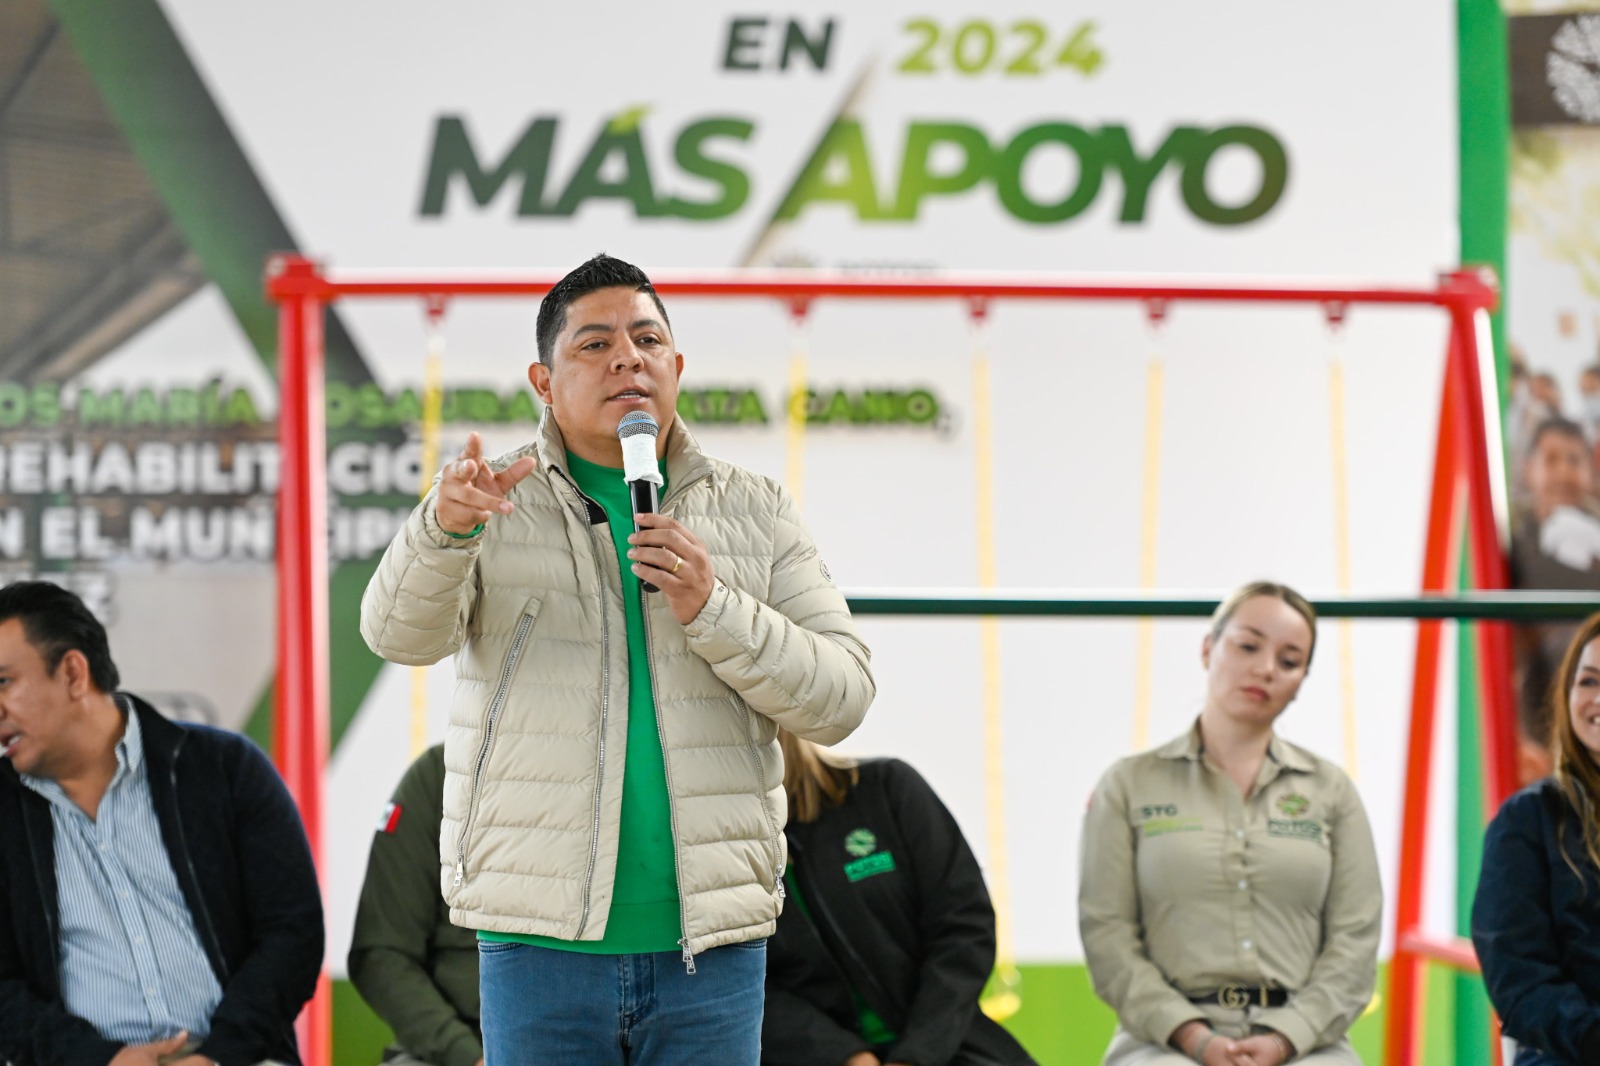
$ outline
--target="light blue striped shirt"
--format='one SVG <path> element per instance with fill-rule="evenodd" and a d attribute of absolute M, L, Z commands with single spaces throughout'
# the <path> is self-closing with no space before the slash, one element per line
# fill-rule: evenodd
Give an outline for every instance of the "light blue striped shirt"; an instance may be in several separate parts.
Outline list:
<path fill-rule="evenodd" d="M 70 800 L 57 782 L 22 774 L 22 783 L 51 802 L 61 935 L 61 989 L 66 1010 L 91 1022 L 104 1038 L 128 1044 L 148 1043 L 187 1030 L 194 1039 L 204 1039 L 222 995 L 168 856 L 153 804 L 137 714 L 124 705 L 127 727 L 116 748 L 117 770 L 92 820 Z"/>

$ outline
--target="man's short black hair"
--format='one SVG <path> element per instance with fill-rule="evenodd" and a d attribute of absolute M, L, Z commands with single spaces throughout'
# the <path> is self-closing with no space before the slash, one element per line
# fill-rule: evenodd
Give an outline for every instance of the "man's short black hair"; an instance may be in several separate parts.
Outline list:
<path fill-rule="evenodd" d="M 1539 423 L 1532 434 L 1529 445 L 1529 452 L 1534 451 L 1545 437 L 1551 435 L 1566 437 L 1586 445 L 1587 439 L 1581 426 L 1577 423 L 1562 416 L 1551 416 Z"/>
<path fill-rule="evenodd" d="M 566 310 L 573 301 L 599 290 L 616 287 L 626 287 L 649 295 L 660 313 L 664 324 L 670 329 L 670 322 L 662 302 L 646 274 L 636 266 L 601 252 L 567 274 L 544 297 L 537 316 L 536 339 L 540 362 L 548 366 L 552 364 L 556 339 L 566 325 Z"/>
<path fill-rule="evenodd" d="M 15 619 L 20 622 L 27 640 L 39 653 L 48 671 L 53 675 L 67 651 L 79 650 L 88 662 L 91 681 L 104 694 L 116 692 L 120 682 L 119 672 L 111 656 L 106 629 L 76 594 L 53 583 L 42 581 L 19 581 L 0 588 L 0 623 Z"/>

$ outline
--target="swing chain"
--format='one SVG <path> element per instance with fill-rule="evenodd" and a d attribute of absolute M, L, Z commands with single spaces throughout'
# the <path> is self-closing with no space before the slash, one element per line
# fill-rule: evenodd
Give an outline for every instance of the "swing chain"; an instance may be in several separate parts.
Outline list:
<path fill-rule="evenodd" d="M 442 294 L 436 293 L 430 293 L 425 297 L 424 306 L 429 325 L 436 328 L 442 320 L 448 308 L 448 298 Z"/>
<path fill-rule="evenodd" d="M 1144 303 L 1147 320 L 1152 330 L 1159 330 L 1166 322 L 1170 306 L 1170 301 L 1162 297 L 1152 297 L 1145 300 Z"/>

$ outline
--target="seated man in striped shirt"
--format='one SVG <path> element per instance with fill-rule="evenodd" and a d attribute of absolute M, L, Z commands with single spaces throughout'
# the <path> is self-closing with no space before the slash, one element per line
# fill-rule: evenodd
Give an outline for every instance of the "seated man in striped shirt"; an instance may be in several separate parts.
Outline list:
<path fill-rule="evenodd" d="M 240 1066 L 265 1062 L 298 1063 L 292 1022 L 314 989 L 324 954 L 320 890 L 298 812 L 272 765 L 248 739 L 233 733 L 168 721 L 141 699 L 120 691 L 104 628 L 76 595 L 47 582 L 19 582 L 0 589 L 0 929 L 0 1059 L 13 1065 Z"/>

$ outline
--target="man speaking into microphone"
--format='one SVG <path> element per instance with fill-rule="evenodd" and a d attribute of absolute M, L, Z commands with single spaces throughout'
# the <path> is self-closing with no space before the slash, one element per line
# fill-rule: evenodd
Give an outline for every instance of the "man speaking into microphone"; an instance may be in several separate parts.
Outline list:
<path fill-rule="evenodd" d="M 394 662 L 420 666 L 454 654 L 457 680 L 446 743 L 440 878 L 453 922 L 478 931 L 486 1065 L 758 1063 L 765 948 L 783 900 L 785 798 L 776 726 L 823 744 L 837 743 L 860 723 L 875 691 L 867 652 L 792 499 L 774 481 L 704 454 L 674 415 L 682 366 L 664 306 L 642 270 L 601 254 L 572 271 L 544 297 L 536 325 L 539 358 L 528 375 L 545 408 L 535 442 L 500 459 L 485 460 L 475 434 L 392 542 L 363 598 L 362 633 L 375 652 Z M 656 490 L 658 513 L 634 509 L 641 481 Z"/>

